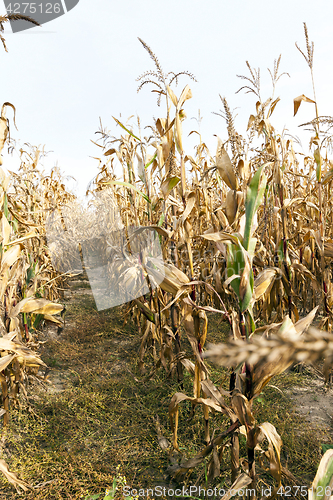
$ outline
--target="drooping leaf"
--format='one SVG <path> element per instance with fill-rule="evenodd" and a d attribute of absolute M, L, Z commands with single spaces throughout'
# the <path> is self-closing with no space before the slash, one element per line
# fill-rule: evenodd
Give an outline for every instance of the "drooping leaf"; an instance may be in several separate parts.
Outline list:
<path fill-rule="evenodd" d="M 251 482 L 252 484 L 252 479 L 245 473 L 241 473 L 238 477 L 234 482 L 231 487 L 220 500 L 228 500 L 235 495 L 239 490 L 244 491 L 244 487 L 245 489 Z"/>
<path fill-rule="evenodd" d="M 277 268 L 267 268 L 261 271 L 257 277 L 254 281 L 254 297 L 256 301 L 263 295 L 270 290 L 273 284 L 275 279 L 281 270 Z"/>
<path fill-rule="evenodd" d="M 269 461 L 269 467 L 268 471 L 274 478 L 277 482 L 279 487 L 281 484 L 281 466 L 280 457 L 282 442 L 281 438 L 276 429 L 270 422 L 265 422 L 258 426 L 261 432 L 266 438 L 268 441 L 268 451 L 266 455 Z"/>
<path fill-rule="evenodd" d="M 183 90 L 180 96 L 178 101 L 177 106 L 178 111 L 181 109 L 185 101 L 191 98 L 192 98 L 192 93 L 190 88 L 189 85 L 186 85 Z"/>
<path fill-rule="evenodd" d="M 169 85 L 167 85 L 167 91 L 170 98 L 175 107 L 177 107 L 177 105 L 178 101 L 176 96 L 173 91 Z"/>
<path fill-rule="evenodd" d="M 307 97 L 303 94 L 294 99 L 294 116 L 296 115 L 301 104 L 301 102 L 315 103 L 316 102 Z"/>

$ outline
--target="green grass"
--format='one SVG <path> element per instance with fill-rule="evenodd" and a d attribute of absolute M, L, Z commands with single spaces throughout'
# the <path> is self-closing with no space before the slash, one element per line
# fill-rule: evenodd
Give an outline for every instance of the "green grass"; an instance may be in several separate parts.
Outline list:
<path fill-rule="evenodd" d="M 169 485 L 170 481 L 166 472 L 169 462 L 168 454 L 159 448 L 153 416 L 159 416 L 164 436 L 170 441 L 172 436 L 168 417 L 169 402 L 174 393 L 180 390 L 175 380 L 169 379 L 161 368 L 149 382 L 140 377 L 137 362 L 137 354 L 140 343 L 136 326 L 130 321 L 123 327 L 124 311 L 120 308 L 97 312 L 91 295 L 77 294 L 75 301 L 68 305 L 67 326 L 63 334 L 43 345 L 42 358 L 59 378 L 64 390 L 60 392 L 48 391 L 37 385 L 30 389 L 29 405 L 21 398 L 21 408 L 12 409 L 10 426 L 6 433 L 0 455 L 9 465 L 10 469 L 32 485 L 45 484 L 25 494 L 27 499 L 77 499 L 104 492 L 111 487 L 119 465 L 119 473 L 125 476 L 128 484 L 146 486 Z M 273 379 L 272 384 L 281 390 L 268 386 L 254 406 L 254 414 L 259 422 L 268 421 L 275 425 L 283 440 L 282 463 L 305 485 L 313 479 L 320 458 L 320 443 L 329 441 L 331 437 L 309 432 L 308 424 L 294 412 L 293 404 L 284 393 L 285 389 L 305 383 L 304 375 L 293 372 L 289 372 Z M 193 420 L 189 420 L 190 404 L 184 401 L 181 405 L 179 424 L 179 445 L 185 459 L 192 457 L 203 448 L 202 408 L 197 407 Z M 208 340 L 215 343 L 228 337 L 228 327 L 214 316 L 210 318 Z M 210 364 L 211 379 L 228 390 L 229 371 Z M 5 478 L 0 476 L 0 500 L 20 498 Z M 221 466 L 221 476 L 214 482 L 230 484 L 229 466 L 229 451 L 227 447 Z M 218 433 L 228 427 L 228 421 L 219 414 L 211 415 L 211 429 Z M 201 484 L 205 486 L 205 463 L 187 476 L 186 482 L 191 485 L 200 477 Z M 192 396 L 192 376 L 185 372 L 183 391 Z M 152 362 L 147 355 L 147 374 L 153 368 Z M 268 481 L 266 474 L 258 469 L 264 483 Z M 183 348 L 190 350 L 187 340 L 182 339 Z M 245 444 L 241 442 L 241 450 L 245 453 Z"/>

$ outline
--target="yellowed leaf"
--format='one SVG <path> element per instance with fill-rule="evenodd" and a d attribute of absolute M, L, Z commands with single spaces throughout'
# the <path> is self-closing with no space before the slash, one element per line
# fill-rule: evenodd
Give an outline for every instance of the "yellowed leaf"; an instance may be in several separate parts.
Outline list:
<path fill-rule="evenodd" d="M 8 250 L 5 252 L 1 263 L 1 267 L 2 271 L 7 268 L 11 267 L 20 256 L 22 248 L 23 248 L 21 244 L 16 244 L 18 245 L 13 246 Z"/>
<path fill-rule="evenodd" d="M 252 481 L 252 479 L 245 473 L 241 473 L 238 477 L 234 482 L 231 487 L 220 500 L 228 500 L 232 497 L 235 496 L 235 493 L 241 490 L 244 491 L 244 488 L 249 485 Z"/>
<path fill-rule="evenodd" d="M 294 116 L 296 115 L 300 106 L 302 101 L 310 103 L 314 103 L 315 105 L 315 101 L 307 97 L 303 94 L 294 99 Z"/>
<path fill-rule="evenodd" d="M 176 177 L 169 177 L 162 182 L 161 186 L 161 190 L 163 194 L 164 198 L 168 198 L 167 197 L 171 192 L 176 185 L 177 185 L 180 180 L 180 178 L 175 176 Z"/>
<path fill-rule="evenodd" d="M 192 191 L 187 196 L 185 209 L 182 216 L 181 221 L 183 224 L 192 211 L 194 207 L 197 200 L 196 193 Z"/>
<path fill-rule="evenodd" d="M 230 226 L 234 221 L 237 213 L 238 206 L 238 203 L 237 192 L 234 190 L 229 190 L 226 197 L 226 207 L 225 205 L 226 215 Z"/>
<path fill-rule="evenodd" d="M 12 472 L 9 471 L 8 466 L 4 460 L 0 459 L 0 470 L 5 476 L 10 483 L 14 485 L 14 486 L 19 493 L 20 489 L 20 488 L 24 491 L 29 491 L 27 490 L 31 487 L 30 486 L 27 482 L 20 480 L 16 474 Z"/>
<path fill-rule="evenodd" d="M 15 354 L 9 354 L 5 356 L 0 358 L 0 372 L 4 370 L 11 362 L 15 356 Z"/>
<path fill-rule="evenodd" d="M 169 85 L 167 85 L 167 91 L 171 100 L 175 107 L 177 107 L 177 105 L 178 101 L 176 96 L 173 91 Z"/>
<path fill-rule="evenodd" d="M 277 274 L 280 270 L 272 268 L 267 268 L 262 271 L 258 275 L 254 282 L 254 297 L 256 301 L 263 295 L 270 290 L 273 284 Z"/>
<path fill-rule="evenodd" d="M 32 312 L 36 314 L 45 314 L 52 315 L 60 313 L 64 308 L 62 304 L 55 303 L 43 298 L 37 299 L 29 297 L 29 298 L 24 299 L 17 304 L 12 311 L 11 317 L 16 317 L 20 313 L 30 313 Z"/>
<path fill-rule="evenodd" d="M 181 94 L 177 105 L 178 112 L 183 105 L 185 101 L 191 98 L 192 98 L 192 93 L 190 88 L 189 85 L 186 85 Z"/>
<path fill-rule="evenodd" d="M 238 186 L 237 180 L 234 171 L 233 166 L 230 159 L 228 154 L 225 150 L 221 145 L 221 141 L 219 138 L 219 143 L 216 158 L 216 165 L 220 176 L 223 181 L 227 184 L 229 188 L 233 190 L 237 190 Z"/>
<path fill-rule="evenodd" d="M 182 126 L 181 121 L 179 115 L 179 113 L 176 114 L 175 123 L 175 140 L 177 149 L 180 154 L 183 152 L 182 135 Z"/>
<path fill-rule="evenodd" d="M 278 98 L 273 101 L 270 106 L 268 113 L 267 118 L 269 118 L 273 112 L 277 104 L 280 100 L 279 96 Z"/>
<path fill-rule="evenodd" d="M 281 438 L 276 429 L 270 422 L 265 422 L 259 426 L 260 430 L 266 438 L 268 442 L 268 450 L 267 454 L 269 461 L 269 470 L 270 474 L 275 478 L 280 487 L 281 481 L 281 471 L 280 454 L 281 450 L 282 442 Z"/>
<path fill-rule="evenodd" d="M 10 238 L 11 232 L 11 227 L 8 221 L 4 214 L 2 217 L 2 232 L 3 244 L 4 246 L 8 244 Z"/>
<path fill-rule="evenodd" d="M 254 122 L 255 120 L 255 116 L 251 114 L 249 118 L 248 123 L 247 130 L 249 130 Z"/>
<path fill-rule="evenodd" d="M 27 233 L 27 234 L 22 237 L 12 241 L 6 244 L 6 246 L 11 246 L 22 242 L 26 240 L 34 237 L 38 237 L 39 236 L 37 232 L 36 234 L 36 231 L 31 231 Z"/>

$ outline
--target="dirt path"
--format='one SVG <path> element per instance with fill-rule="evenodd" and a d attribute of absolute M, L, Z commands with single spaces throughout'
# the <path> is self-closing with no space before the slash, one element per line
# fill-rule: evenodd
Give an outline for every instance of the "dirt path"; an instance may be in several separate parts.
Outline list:
<path fill-rule="evenodd" d="M 97 312 L 89 284 L 85 279 L 71 280 L 70 288 L 64 296 L 67 310 L 65 329 L 59 334 L 56 326 L 51 326 L 40 333 L 41 356 L 50 369 L 45 382 L 30 381 L 28 404 L 21 397 L 21 407 L 11 411 L 11 424 L 0 451 L 0 455 L 19 476 L 35 488 L 24 497 L 30 500 L 81 499 L 89 495 L 101 493 L 111 486 L 115 477 L 132 485 L 171 485 L 167 472 L 169 462 L 168 454 L 159 447 L 154 419 L 158 415 L 163 434 L 170 442 L 171 434 L 168 413 L 170 399 L 179 389 L 175 380 L 168 379 L 164 371 L 160 369 L 150 381 L 142 377 L 138 373 L 137 357 L 140 341 L 136 326 L 129 320 L 124 327 L 124 310 L 120 307 Z M 254 408 L 258 422 L 268 421 L 275 425 L 283 440 L 282 464 L 303 481 L 311 481 L 320 458 L 320 444 L 332 442 L 333 391 L 325 392 L 322 379 L 308 372 L 304 375 L 290 372 L 274 379 Z M 183 459 L 192 457 L 203 448 L 202 416 L 199 409 L 191 422 L 188 418 L 189 407 L 183 403 L 179 420 L 179 443 Z M 21 498 L 0 475 L 0 500 Z M 212 380 L 227 387 L 229 374 L 226 370 L 210 366 Z M 221 324 L 211 318 L 208 336 L 212 342 L 220 341 Z M 225 423 L 219 414 L 211 415 L 211 428 L 218 432 Z M 221 481 L 228 481 L 229 456 L 227 452 L 221 470 Z M 193 388 L 191 375 L 185 374 L 183 391 L 191 396 Z M 205 468 L 194 471 L 189 480 L 193 482 L 205 472 Z M 153 366 L 148 350 L 147 374 Z"/>
<path fill-rule="evenodd" d="M 295 406 L 295 410 L 299 415 L 304 416 L 313 429 L 319 428 L 328 432 L 332 432 L 333 416 L 333 389 L 329 388 L 325 385 L 323 377 L 317 374 L 313 371 L 311 377 L 307 376 L 305 386 L 295 386 L 288 393 Z"/>
<path fill-rule="evenodd" d="M 131 471 L 136 456 L 141 456 L 146 463 L 141 463 L 141 471 L 150 470 L 150 459 L 158 451 L 151 427 L 149 409 L 143 401 L 149 397 L 148 387 L 136 382 L 132 375 L 133 361 L 137 352 L 139 340 L 134 327 L 130 322 L 124 327 L 124 312 L 119 308 L 97 312 L 89 284 L 86 280 L 75 280 L 70 283 L 70 290 L 65 293 L 66 321 L 64 330 L 59 334 L 55 325 L 48 326 L 39 335 L 41 357 L 49 368 L 45 381 L 30 380 L 28 393 L 29 403 L 21 397 L 21 408 L 12 409 L 10 426 L 0 454 L 17 474 L 33 486 L 34 490 L 25 497 L 31 499 L 69 499 L 84 498 L 89 493 L 103 492 L 112 482 L 117 473 L 117 466 L 123 464 L 122 469 Z M 17 498 L 12 488 L 5 479 L 0 476 L 0 500 Z"/>

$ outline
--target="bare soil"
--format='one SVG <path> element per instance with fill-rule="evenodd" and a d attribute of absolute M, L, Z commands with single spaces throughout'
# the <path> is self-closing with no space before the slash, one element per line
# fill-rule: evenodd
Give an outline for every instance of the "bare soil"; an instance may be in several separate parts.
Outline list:
<path fill-rule="evenodd" d="M 332 431 L 333 415 L 333 389 L 328 387 L 325 383 L 323 377 L 313 373 L 311 377 L 306 377 L 306 384 L 303 386 L 296 386 L 287 392 L 294 404 L 295 409 L 298 414 L 305 417 L 311 429 L 318 430 Z"/>

